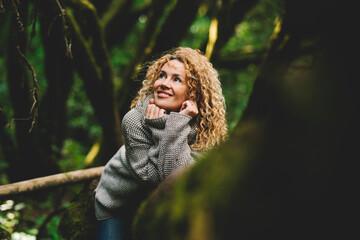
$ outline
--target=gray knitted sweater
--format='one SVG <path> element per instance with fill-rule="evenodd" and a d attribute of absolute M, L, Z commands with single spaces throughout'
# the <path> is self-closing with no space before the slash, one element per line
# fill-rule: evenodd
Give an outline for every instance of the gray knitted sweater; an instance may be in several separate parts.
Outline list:
<path fill-rule="evenodd" d="M 148 97 L 127 113 L 124 117 L 122 123 L 122 128 L 125 145 L 121 147 L 105 166 L 98 185 L 94 192 L 95 200 L 95 212 L 97 219 L 101 220 L 112 217 L 120 208 L 144 187 L 150 185 L 154 187 L 167 177 L 173 170 L 194 164 L 197 153 L 190 149 L 190 145 L 194 143 L 196 134 L 191 116 L 174 112 L 155 119 L 145 119 L 146 107 L 150 98 Z"/>

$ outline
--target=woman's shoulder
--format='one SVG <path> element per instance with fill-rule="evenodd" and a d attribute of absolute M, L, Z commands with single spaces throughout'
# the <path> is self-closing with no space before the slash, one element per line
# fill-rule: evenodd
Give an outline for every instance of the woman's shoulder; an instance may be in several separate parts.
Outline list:
<path fill-rule="evenodd" d="M 146 97 L 138 102 L 135 107 L 130 110 L 130 111 L 126 113 L 123 119 L 131 119 L 135 117 L 136 118 L 145 116 L 146 112 L 147 105 L 149 104 L 149 101 L 152 97 L 152 95 L 150 95 Z"/>
<path fill-rule="evenodd" d="M 145 115 L 143 114 L 141 110 L 135 107 L 133 108 L 125 114 L 122 120 L 122 126 L 128 126 L 129 124 L 133 125 L 134 124 L 140 123 L 142 119 Z"/>
<path fill-rule="evenodd" d="M 127 112 L 124 116 L 122 120 L 122 127 L 136 126 L 140 126 L 144 124 L 144 121 L 146 112 L 146 108 L 149 102 L 148 98 L 146 98 L 144 99 L 139 101 L 139 103 L 133 108 Z"/>

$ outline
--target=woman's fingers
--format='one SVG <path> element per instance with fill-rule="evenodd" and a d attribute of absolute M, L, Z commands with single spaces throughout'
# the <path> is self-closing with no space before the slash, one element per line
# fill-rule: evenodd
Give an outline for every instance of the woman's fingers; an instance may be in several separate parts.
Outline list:
<path fill-rule="evenodd" d="M 182 105 L 179 112 L 181 112 L 185 109 L 187 105 L 187 101 L 184 101 L 182 104 Z"/>
<path fill-rule="evenodd" d="M 197 116 L 198 114 L 198 109 L 196 101 L 191 100 L 187 100 L 185 101 L 184 101 L 180 109 L 180 113 L 188 115 L 192 117 Z"/>
<path fill-rule="evenodd" d="M 159 113 L 159 117 L 164 115 L 165 113 L 166 115 L 166 110 L 162 109 L 160 109 Z"/>
<path fill-rule="evenodd" d="M 194 117 L 198 115 L 199 111 L 198 112 L 197 102 L 193 100 L 187 100 L 183 102 L 181 107 L 180 108 L 180 113 L 188 115 L 192 117 Z M 150 118 L 149 119 L 153 118 L 157 118 L 163 116 L 165 113 L 166 115 L 166 110 L 162 109 L 158 107 L 154 104 L 154 99 L 150 99 L 149 102 L 149 103 L 146 109 L 146 118 Z"/>
<path fill-rule="evenodd" d="M 152 104 L 149 104 L 146 109 L 146 118 L 152 118 L 154 110 L 154 106 L 156 105 Z"/>
<path fill-rule="evenodd" d="M 157 107 L 153 104 L 149 104 L 147 107 L 146 113 L 146 117 L 149 118 L 154 118 L 154 117 L 156 113 L 156 109 Z"/>
<path fill-rule="evenodd" d="M 161 109 L 154 104 L 149 104 L 146 109 L 146 118 L 157 118 L 162 116 L 167 112 L 163 109 Z M 151 101 L 152 100 L 148 101 L 151 102 Z"/>

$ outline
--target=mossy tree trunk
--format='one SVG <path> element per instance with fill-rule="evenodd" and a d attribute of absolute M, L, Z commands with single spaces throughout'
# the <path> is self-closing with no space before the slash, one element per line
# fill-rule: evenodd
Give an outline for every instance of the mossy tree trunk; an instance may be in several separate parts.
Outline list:
<path fill-rule="evenodd" d="M 39 114 L 39 121 L 43 130 L 39 132 L 41 141 L 41 145 L 47 157 L 54 163 L 61 157 L 61 151 L 65 137 L 67 118 L 67 110 L 66 106 L 68 98 L 73 82 L 73 78 L 74 72 L 72 60 L 66 53 L 67 52 L 65 38 L 67 33 L 64 28 L 62 18 L 59 17 L 54 19 L 59 10 L 55 7 L 55 2 L 49 1 L 45 1 L 38 5 L 39 17 L 39 21 L 41 28 L 41 37 L 44 48 L 44 62 L 45 76 L 47 84 L 46 92 L 42 98 L 39 111 L 43 114 Z"/>
<path fill-rule="evenodd" d="M 308 1 L 287 1 L 285 7 L 286 11 L 280 31 L 274 38 L 257 79 L 246 111 L 228 141 L 219 148 L 212 151 L 193 168 L 165 187 L 166 180 L 139 209 L 134 226 L 135 239 L 259 239 L 272 237 L 277 239 L 332 238 L 346 238 L 353 235 L 354 224 L 351 211 L 355 206 L 354 196 L 355 178 L 353 156 L 357 156 L 355 143 L 352 136 L 358 135 L 356 114 L 358 96 L 353 77 L 356 67 L 350 56 L 356 45 L 350 30 L 353 19 L 349 18 L 351 14 L 334 19 L 337 13 L 342 13 L 346 6 L 340 7 L 333 2 L 315 3 Z M 338 29 L 337 35 L 332 34 L 334 29 Z M 341 38 L 349 33 L 351 38 Z"/>
<path fill-rule="evenodd" d="M 6 6 L 11 10 L 11 26 L 9 30 L 7 49 L 7 57 L 6 61 L 7 75 L 7 83 L 9 87 L 10 97 L 14 112 L 14 116 L 16 131 L 16 145 L 8 141 L 14 141 L 10 138 L 4 139 L 4 144 L 8 146 L 10 145 L 17 146 L 11 150 L 16 152 L 9 155 L 15 158 L 7 159 L 9 166 L 8 178 L 12 181 L 18 181 L 34 177 L 42 176 L 56 172 L 57 168 L 55 163 L 48 160 L 40 144 L 40 137 L 37 131 L 38 113 L 38 89 L 36 75 L 32 70 L 34 69 L 29 62 L 26 57 L 28 49 L 28 37 L 26 33 L 26 29 L 28 18 L 29 4 L 25 3 L 17 5 L 13 2 L 8 2 Z"/>

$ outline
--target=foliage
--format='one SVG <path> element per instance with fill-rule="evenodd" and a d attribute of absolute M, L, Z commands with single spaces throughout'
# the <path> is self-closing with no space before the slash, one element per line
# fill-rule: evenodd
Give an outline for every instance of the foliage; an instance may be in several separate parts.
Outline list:
<path fill-rule="evenodd" d="M 197 49 L 201 49 L 202 46 L 207 40 L 209 29 L 211 19 L 206 15 L 207 11 L 206 6 L 201 6 L 197 17 L 191 26 L 188 32 L 188 34 L 184 39 L 181 44 L 182 46 L 186 46 Z"/>
<path fill-rule="evenodd" d="M 252 89 L 253 83 L 257 75 L 257 69 L 255 65 L 250 65 L 245 69 L 238 72 L 228 71 L 224 69 L 220 71 L 220 75 L 222 80 L 223 92 L 226 100 L 227 114 L 227 118 L 230 131 L 234 128 L 241 117 L 244 110 L 247 105 L 248 99 Z"/>
<path fill-rule="evenodd" d="M 269 38 L 273 33 L 276 22 L 282 17 L 283 13 L 282 1 L 275 1 L 261 0 L 258 5 L 249 11 L 246 15 L 245 19 L 241 23 L 236 26 L 234 34 L 229 40 L 223 50 L 223 53 L 240 53 L 261 51 L 265 49 L 269 44 Z"/>
<path fill-rule="evenodd" d="M 35 240 L 38 233 L 38 229 L 36 228 L 27 228 L 21 231 L 20 232 L 16 230 L 18 225 L 20 222 L 26 205 L 22 202 L 15 204 L 14 200 L 8 200 L 4 201 L 0 206 L 0 225 L 4 230 L 8 231 L 11 235 L 11 239 L 16 240 L 14 239 L 25 240 Z M 42 217 L 36 220 L 40 224 L 43 219 Z"/>
<path fill-rule="evenodd" d="M 88 148 L 96 141 L 101 134 L 101 129 L 94 115 L 94 112 L 88 99 L 85 92 L 83 91 L 84 87 L 83 83 L 79 77 L 75 74 L 74 83 L 67 102 L 68 116 L 69 120 L 68 124 L 69 132 L 69 138 Z M 83 155 L 86 154 L 86 149 L 83 153 Z"/>
<path fill-rule="evenodd" d="M 13 200 L 5 200 L 0 202 L 0 227 L 11 234 L 12 239 L 27 240 L 33 239 L 50 240 L 64 240 L 59 234 L 57 230 L 60 220 L 62 212 L 71 205 L 70 200 L 81 191 L 82 185 L 69 187 L 57 189 L 57 191 L 51 192 L 38 192 L 19 197 Z"/>

